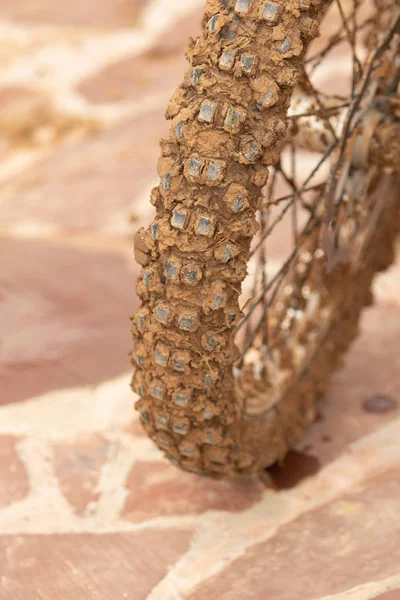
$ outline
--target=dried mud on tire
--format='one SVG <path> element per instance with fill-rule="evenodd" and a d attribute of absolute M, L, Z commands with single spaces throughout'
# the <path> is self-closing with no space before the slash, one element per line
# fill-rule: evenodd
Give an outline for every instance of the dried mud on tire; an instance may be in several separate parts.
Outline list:
<path fill-rule="evenodd" d="M 238 356 L 233 334 L 241 315 L 239 304 L 242 283 L 246 275 L 251 241 L 258 227 L 255 215 L 260 203 L 260 191 L 268 179 L 268 167 L 277 161 L 287 133 L 286 115 L 294 88 L 300 77 L 304 53 L 308 44 L 318 33 L 320 20 L 328 2 L 299 0 L 280 3 L 262 0 L 207 0 L 203 23 L 203 35 L 189 42 L 187 56 L 190 67 L 167 108 L 166 116 L 171 122 L 169 138 L 161 141 L 161 153 L 158 164 L 160 185 L 152 190 L 151 200 L 156 209 L 156 218 L 147 230 L 142 229 L 135 235 L 135 256 L 143 268 L 136 287 L 142 303 L 133 320 L 134 349 L 131 357 L 135 368 L 132 386 L 141 399 L 136 404 L 144 429 L 169 459 L 185 470 L 220 477 L 259 471 L 282 456 L 312 418 L 312 407 L 339 356 L 356 333 L 358 313 L 366 302 L 375 265 L 368 267 L 356 301 L 337 317 L 337 330 L 316 361 L 304 381 L 285 398 L 279 411 L 270 411 L 257 427 L 247 430 L 236 399 L 233 366 Z"/>

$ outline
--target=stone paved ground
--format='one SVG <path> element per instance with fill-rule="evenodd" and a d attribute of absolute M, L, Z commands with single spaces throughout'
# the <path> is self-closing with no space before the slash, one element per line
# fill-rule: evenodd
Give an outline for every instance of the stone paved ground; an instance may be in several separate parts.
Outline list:
<path fill-rule="evenodd" d="M 156 0 L 2 0 L 0 28 L 0 329 L 0 600 L 171 600 L 184 599 L 349 600 L 400 599 L 400 367 L 398 351 L 400 335 L 399 266 L 394 266 L 376 282 L 376 305 L 364 313 L 361 334 L 334 383 L 317 422 L 282 468 L 273 468 L 269 478 L 217 483 L 181 473 L 166 463 L 141 431 L 132 410 L 133 399 L 129 387 L 129 316 L 135 308 L 134 281 L 137 270 L 132 260 L 131 237 L 139 222 L 149 220 L 150 210 L 143 201 L 154 182 L 158 137 L 166 130 L 162 115 L 167 100 L 182 74 L 185 37 L 197 34 L 202 1 Z M 378 396 L 386 396 L 387 412 L 376 412 Z M 340 61 L 331 68 L 340 73 Z"/>

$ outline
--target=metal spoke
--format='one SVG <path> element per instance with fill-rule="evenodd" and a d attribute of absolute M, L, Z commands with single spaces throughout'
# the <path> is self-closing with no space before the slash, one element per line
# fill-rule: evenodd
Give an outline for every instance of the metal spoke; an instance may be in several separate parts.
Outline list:
<path fill-rule="evenodd" d="M 350 9 L 340 0 L 335 0 L 334 6 L 341 23 L 340 29 L 330 36 L 323 47 L 304 61 L 298 92 L 294 97 L 288 114 L 289 138 L 285 152 L 278 163 L 271 170 L 270 178 L 264 191 L 259 213 L 259 232 L 250 253 L 255 269 L 251 285 L 247 288 L 244 315 L 236 330 L 241 332 L 241 352 L 238 367 L 242 367 L 247 351 L 252 348 L 260 349 L 266 361 L 273 359 L 270 350 L 283 341 L 298 321 L 307 302 L 301 292 L 313 282 L 317 257 L 325 256 L 321 246 L 324 233 L 333 226 L 333 242 L 339 247 L 343 239 L 341 223 L 354 223 L 354 229 L 347 230 L 356 234 L 363 226 L 359 216 L 360 199 L 350 193 L 337 195 L 338 181 L 345 164 L 348 170 L 348 161 L 366 95 L 378 60 L 387 49 L 399 24 L 393 18 L 390 32 L 377 46 L 365 62 L 361 63 L 361 33 L 369 26 L 377 26 L 372 17 L 360 19 L 360 9 L 365 0 L 353 0 Z M 347 75 L 351 91 L 348 96 L 323 94 L 317 87 L 313 79 L 313 72 L 338 44 L 344 44 L 352 65 L 352 72 Z M 396 93 L 395 76 L 391 76 L 392 87 L 387 86 L 376 89 L 376 97 L 382 105 L 396 107 L 399 103 Z M 275 270 L 267 244 L 272 234 L 282 244 L 290 245 L 285 257 Z M 301 154 L 299 149 L 306 149 L 313 154 Z M 283 237 L 275 236 L 275 231 L 283 231 Z M 385 5 L 380 15 L 391 9 Z"/>
<path fill-rule="evenodd" d="M 315 110 L 303 113 L 293 114 L 288 116 L 289 119 L 301 119 L 299 118 L 314 116 L 322 118 L 328 118 L 333 115 L 329 113 L 335 114 L 341 109 L 349 107 L 351 105 L 347 102 L 334 106 L 330 107 L 326 107 L 323 112 L 319 111 L 315 111 Z"/>
<path fill-rule="evenodd" d="M 335 0 L 336 4 L 338 7 L 344 29 L 346 33 L 346 38 L 350 45 L 352 56 L 352 68 L 353 72 L 352 83 L 352 90 L 353 94 L 357 81 L 358 77 L 362 74 L 362 67 L 360 62 L 356 53 L 355 44 L 356 29 L 351 30 L 348 21 L 345 16 L 341 0 Z M 354 13 L 357 5 L 355 1 L 353 12 L 353 19 L 355 19 Z"/>
<path fill-rule="evenodd" d="M 284 215 L 289 209 L 294 197 L 294 193 L 280 198 L 276 202 L 280 202 L 284 200 L 288 199 L 289 201 L 288 205 L 283 209 L 284 213 L 279 216 L 264 233 L 261 238 L 252 250 L 250 254 L 250 257 L 258 250 L 261 245 L 270 234 L 275 227 L 282 219 Z M 323 156 L 318 162 L 307 178 L 304 182 L 302 187 L 299 189 L 299 193 L 312 190 L 314 188 L 307 188 L 308 185 L 317 173 L 320 168 L 328 159 L 331 155 L 337 144 L 332 144 Z M 320 186 L 316 186 L 317 190 Z"/>

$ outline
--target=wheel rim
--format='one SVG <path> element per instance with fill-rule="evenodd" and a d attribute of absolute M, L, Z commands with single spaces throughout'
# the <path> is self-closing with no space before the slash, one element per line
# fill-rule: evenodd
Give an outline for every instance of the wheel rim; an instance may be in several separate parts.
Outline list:
<path fill-rule="evenodd" d="M 382 29 L 374 31 L 379 43 L 369 56 L 361 44 L 360 35 L 372 22 L 367 10 L 362 20 L 359 13 L 366 3 L 360 3 L 347 13 L 340 2 L 333 2 L 325 19 L 332 23 L 332 11 L 336 11 L 343 33 L 334 32 L 324 45 L 315 51 L 312 44 L 305 60 L 305 72 L 301 84 L 302 90 L 295 93 L 289 112 L 293 139 L 287 146 L 272 173 L 264 194 L 264 201 L 259 213 L 260 231 L 252 249 L 252 265 L 255 275 L 247 280 L 244 316 L 238 326 L 237 338 L 241 349 L 241 355 L 236 368 L 237 395 L 242 409 L 249 414 L 260 415 L 274 407 L 281 400 L 294 372 L 302 369 L 302 365 L 324 334 L 330 314 L 334 309 L 329 287 L 329 271 L 338 263 L 359 263 L 373 223 L 373 206 L 367 201 L 373 186 L 381 171 L 371 161 L 370 152 L 365 153 L 365 148 L 371 148 L 376 128 L 385 121 L 395 122 L 395 83 L 398 76 L 398 67 L 389 75 L 381 68 L 381 77 L 376 72 L 379 64 L 399 61 L 397 30 L 399 10 L 392 4 L 381 7 L 380 22 Z M 350 96 L 326 95 L 314 84 L 313 75 L 339 44 L 347 45 L 351 68 L 348 79 Z M 289 219 L 293 237 L 281 266 L 268 265 L 269 243 L 275 234 L 275 241 L 285 223 L 288 237 Z M 314 163 L 300 177 L 297 162 L 298 146 L 309 148 L 314 154 Z M 382 30 L 389 21 L 393 25 L 386 31 Z M 282 182 L 288 189 L 278 194 L 277 188 L 283 189 Z M 363 62 L 358 54 L 365 56 Z"/>

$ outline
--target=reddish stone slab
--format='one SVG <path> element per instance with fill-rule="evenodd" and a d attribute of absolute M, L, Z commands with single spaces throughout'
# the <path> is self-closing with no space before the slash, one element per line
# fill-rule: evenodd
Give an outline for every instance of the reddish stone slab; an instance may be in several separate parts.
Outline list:
<path fill-rule="evenodd" d="M 167 570 L 176 562 L 187 549 L 193 532 L 189 530 L 166 529 L 162 531 L 148 531 L 102 535 L 83 534 L 79 535 L 7 536 L 0 537 L 0 563 L 2 567 L 0 582 L 0 598 L 16 600 L 59 600 L 112 600 L 144 600 L 153 587 L 167 574 Z"/>
<path fill-rule="evenodd" d="M 122 100 L 129 101 L 135 101 L 142 100 L 147 97 L 165 95 L 165 99 L 159 102 L 165 112 L 168 100 L 183 78 L 184 73 L 187 68 L 187 64 L 183 52 L 177 56 L 155 57 L 151 51 L 139 56 L 134 55 L 109 65 L 99 73 L 94 76 L 83 81 L 76 89 L 88 100 L 96 104 L 117 102 Z"/>
<path fill-rule="evenodd" d="M 201 12 L 196 12 L 175 23 L 164 33 L 150 50 L 139 56 L 130 56 L 108 66 L 97 74 L 81 82 L 77 90 L 93 103 L 106 103 L 124 100 L 135 100 L 142 99 L 146 96 L 165 94 L 165 110 L 168 99 L 183 78 L 184 73 L 188 67 L 184 54 L 189 36 L 195 37 L 201 33 Z"/>
<path fill-rule="evenodd" d="M 202 30 L 201 24 L 203 15 L 203 8 L 197 9 L 171 25 L 156 41 L 149 53 L 151 56 L 160 58 L 164 56 L 175 54 L 181 55 L 186 49 L 189 37 L 194 38 L 201 34 Z"/>
<path fill-rule="evenodd" d="M 398 367 L 397 352 L 400 336 L 400 307 L 394 304 L 383 304 L 364 310 L 361 322 L 361 333 L 351 348 L 346 358 L 344 368 L 336 373 L 332 380 L 332 386 L 327 396 L 319 406 L 320 418 L 308 431 L 303 439 L 298 445 L 298 449 L 318 458 L 321 466 L 332 460 L 350 444 L 371 433 L 400 415 L 400 373 Z M 365 409 L 365 402 L 378 396 L 384 396 L 391 401 L 392 411 L 370 412 Z"/>
<path fill-rule="evenodd" d="M 90 503 L 98 499 L 97 485 L 101 475 L 101 471 L 107 460 L 110 447 L 110 443 L 101 435 L 92 435 L 73 442 L 68 442 L 54 446 L 53 450 L 55 474 L 58 480 L 60 489 L 76 513 L 81 515 L 85 513 Z"/>
<path fill-rule="evenodd" d="M 190 600 L 208 600 L 213 597 L 222 600 L 257 600 L 261 598 L 285 600 L 314 600 L 327 595 L 339 593 L 370 581 L 383 580 L 397 573 L 400 562 L 400 523 L 398 517 L 398 508 L 400 500 L 400 470 L 393 470 L 369 481 L 361 488 L 320 509 L 304 515 L 288 525 L 282 527 L 272 539 L 255 545 L 248 549 L 244 555 L 233 562 L 214 577 L 203 584 L 189 596 Z"/>
<path fill-rule="evenodd" d="M 389 592 L 387 592 L 378 596 L 376 596 L 375 600 L 400 600 L 400 589 L 396 589 L 398 590 L 393 590 Z"/>
<path fill-rule="evenodd" d="M 137 301 L 134 294 L 134 280 L 137 273 L 129 247 L 124 251 L 83 248 L 69 243 L 7 239 L 0 241 L 0 325 L 2 336 L 0 371 L 0 404 L 26 399 L 56 389 L 93 385 L 117 376 L 130 368 L 128 354 L 131 348 L 130 325 L 129 317 L 134 311 Z"/>
<path fill-rule="evenodd" d="M 48 226 L 64 232 L 87 231 L 128 232 L 129 228 L 129 217 L 131 212 L 139 214 L 144 208 L 135 205 L 135 199 L 143 193 L 157 177 L 157 161 L 159 150 L 159 139 L 162 132 L 167 133 L 167 125 L 163 115 L 164 107 L 120 123 L 90 139 L 72 146 L 59 148 L 53 155 L 0 185 L 0 229 L 6 230 L 21 223 L 32 223 L 41 227 Z"/>
<path fill-rule="evenodd" d="M 216 481 L 181 472 L 168 463 L 159 463 L 138 461 L 134 465 L 128 478 L 127 485 L 129 492 L 123 512 L 123 517 L 133 521 L 139 521 L 162 515 L 175 515 L 198 514 L 213 510 L 221 510 L 235 512 L 239 512 L 247 509 L 261 499 L 264 487 L 260 481 L 254 478 L 243 478 L 230 481 Z"/>
<path fill-rule="evenodd" d="M 29 493 L 29 484 L 25 468 L 16 451 L 16 444 L 19 440 L 10 435 L 2 435 L 0 438 L 0 509 L 13 503 L 21 500 Z"/>
<path fill-rule="evenodd" d="M 37 24 L 54 24 L 68 26 L 102 27 L 106 28 L 120 26 L 127 27 L 135 24 L 142 8 L 147 0 L 87 0 L 83 2 L 79 0 L 72 0 L 65 2 L 50 0 L 32 0 L 28 2 L 24 0 L 3 0 L 1 8 L 2 18 Z"/>

